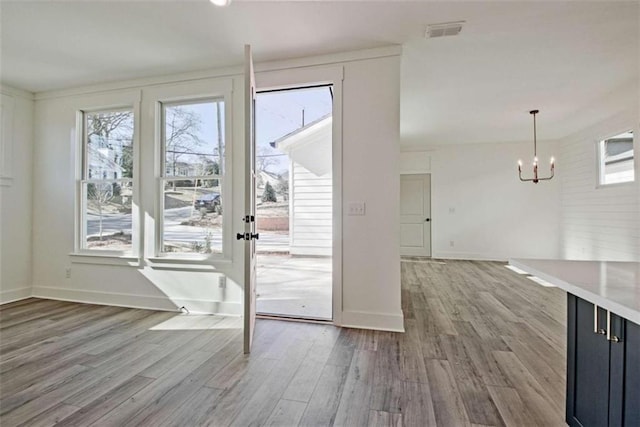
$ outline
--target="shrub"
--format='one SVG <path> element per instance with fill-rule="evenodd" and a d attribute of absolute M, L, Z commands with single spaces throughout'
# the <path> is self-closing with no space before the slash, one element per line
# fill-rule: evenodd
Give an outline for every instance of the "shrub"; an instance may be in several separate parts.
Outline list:
<path fill-rule="evenodd" d="M 264 191 L 262 195 L 262 202 L 277 202 L 276 194 L 274 189 L 268 181 L 265 186 Z"/>

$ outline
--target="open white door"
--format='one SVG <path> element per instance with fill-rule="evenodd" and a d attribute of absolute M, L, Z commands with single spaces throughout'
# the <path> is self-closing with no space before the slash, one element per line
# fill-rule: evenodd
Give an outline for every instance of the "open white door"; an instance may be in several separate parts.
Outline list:
<path fill-rule="evenodd" d="M 237 238 L 244 238 L 245 249 L 244 260 L 244 353 L 250 353 L 254 333 L 256 313 L 256 249 L 255 240 L 257 239 L 255 218 L 256 204 L 255 185 L 256 187 L 255 158 L 255 81 L 251 49 L 251 45 L 245 45 L 245 215 L 244 220 L 245 224 L 244 235 L 239 234 Z"/>

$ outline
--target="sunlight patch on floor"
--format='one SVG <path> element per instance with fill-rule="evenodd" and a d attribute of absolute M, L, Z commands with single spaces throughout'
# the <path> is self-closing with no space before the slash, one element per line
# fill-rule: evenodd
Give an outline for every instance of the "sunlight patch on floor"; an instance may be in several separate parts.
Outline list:
<path fill-rule="evenodd" d="M 556 287 L 555 285 L 549 282 L 535 276 L 530 276 L 527 278 L 542 286 L 547 287 Z"/>
<path fill-rule="evenodd" d="M 242 329 L 242 319 L 239 317 L 230 317 L 211 315 L 185 314 L 179 314 L 152 327 L 148 330 L 214 330 L 237 329 Z"/>

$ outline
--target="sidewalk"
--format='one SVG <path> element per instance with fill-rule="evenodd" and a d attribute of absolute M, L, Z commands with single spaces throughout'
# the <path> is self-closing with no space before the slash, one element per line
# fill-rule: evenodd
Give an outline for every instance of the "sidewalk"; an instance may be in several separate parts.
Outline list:
<path fill-rule="evenodd" d="M 304 257 L 292 257 L 287 254 L 257 254 L 257 312 L 263 314 L 271 314 L 305 318 L 324 319 L 330 320 L 332 316 L 332 258 Z M 275 244 L 268 244 L 267 247 L 282 247 Z"/>

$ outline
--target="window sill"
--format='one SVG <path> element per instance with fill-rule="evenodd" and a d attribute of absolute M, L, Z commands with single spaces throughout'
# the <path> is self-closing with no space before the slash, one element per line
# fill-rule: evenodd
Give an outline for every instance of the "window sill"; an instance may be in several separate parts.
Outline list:
<path fill-rule="evenodd" d="M 219 271 L 214 264 L 225 264 L 230 263 L 230 260 L 222 258 L 192 257 L 151 257 L 147 259 L 151 268 L 156 269 L 192 271 L 213 272 L 211 271 Z"/>
<path fill-rule="evenodd" d="M 110 254 L 106 253 L 105 254 L 83 253 L 70 253 L 69 255 L 72 263 L 83 264 L 106 265 L 138 267 L 140 264 L 140 259 L 137 257 L 129 255 Z"/>
<path fill-rule="evenodd" d="M 623 188 L 628 186 L 632 188 L 635 184 L 635 180 L 633 181 L 623 182 L 619 183 L 603 184 L 597 184 L 596 189 L 617 188 Z"/>

